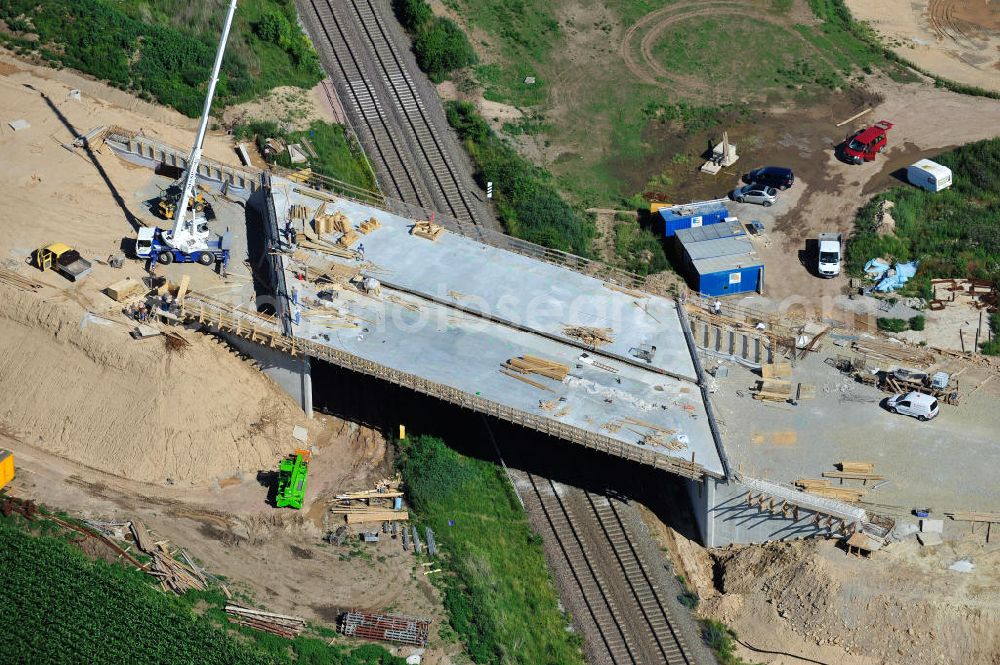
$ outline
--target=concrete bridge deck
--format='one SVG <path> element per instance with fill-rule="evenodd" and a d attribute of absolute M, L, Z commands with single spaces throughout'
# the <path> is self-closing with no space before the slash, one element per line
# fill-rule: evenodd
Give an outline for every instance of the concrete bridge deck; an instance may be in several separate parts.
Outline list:
<path fill-rule="evenodd" d="M 413 221 L 348 199 L 327 203 L 326 214 L 343 213 L 354 228 L 372 216 L 382 225 L 352 246 L 364 246 L 363 261 L 300 248 L 281 259 L 291 302 L 292 336 L 360 357 L 434 382 L 604 440 L 610 448 L 633 447 L 635 452 L 696 466 L 703 474 L 725 475 L 676 303 L 666 298 L 609 285 L 601 280 L 446 232 L 436 242 L 410 234 Z M 538 356 L 570 366 L 569 376 L 562 382 L 531 375 L 544 389 L 500 372 L 506 360 L 526 355 Z M 331 290 L 330 285 L 296 278 L 309 266 L 332 266 L 341 275 L 356 271 L 381 283 L 379 296 L 366 295 L 350 285 Z M 287 219 L 291 204 L 317 208 L 319 202 L 276 178 L 272 188 L 276 219 Z M 586 326 L 609 329 L 613 342 L 595 349 L 566 334 L 566 326 Z M 635 349 L 657 347 L 651 363 L 636 357 Z M 668 432 L 660 445 L 649 443 L 657 431 Z M 322 290 L 336 295 L 331 302 L 318 296 Z M 338 234 L 322 238 L 332 243 Z"/>

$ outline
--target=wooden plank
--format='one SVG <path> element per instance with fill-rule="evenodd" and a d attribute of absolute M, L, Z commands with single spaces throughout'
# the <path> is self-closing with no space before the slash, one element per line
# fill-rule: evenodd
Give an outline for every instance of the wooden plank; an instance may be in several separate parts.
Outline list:
<path fill-rule="evenodd" d="M 372 522 L 397 521 L 408 521 L 408 511 L 383 510 L 385 511 L 375 511 L 367 513 L 357 514 L 349 513 L 345 515 L 345 520 L 347 524 L 352 524 Z"/>
<path fill-rule="evenodd" d="M 147 530 L 141 522 L 130 521 L 130 529 L 140 550 L 147 553 L 154 552 L 155 548 L 154 542 L 149 535 Z"/>
<path fill-rule="evenodd" d="M 550 387 L 537 381 L 531 379 L 509 370 L 505 366 L 500 368 L 501 373 L 533 386 L 551 392 L 555 392 Z"/>
<path fill-rule="evenodd" d="M 761 366 L 761 376 L 765 379 L 775 379 L 790 376 L 792 372 L 792 367 L 790 362 L 777 362 L 773 363 L 766 363 Z"/>
<path fill-rule="evenodd" d="M 864 462 L 853 462 L 843 461 L 836 464 L 835 466 L 839 466 L 841 471 L 845 472 L 860 473 L 873 473 L 875 465 L 874 463 Z"/>
<path fill-rule="evenodd" d="M 886 476 L 872 473 L 860 473 L 836 471 L 832 471 L 828 472 L 823 472 L 821 476 L 828 478 L 862 480 L 884 480 Z"/>
<path fill-rule="evenodd" d="M 181 279 L 177 295 L 177 302 L 182 303 L 188 291 L 190 283 L 190 277 L 188 274 L 184 274 Z"/>

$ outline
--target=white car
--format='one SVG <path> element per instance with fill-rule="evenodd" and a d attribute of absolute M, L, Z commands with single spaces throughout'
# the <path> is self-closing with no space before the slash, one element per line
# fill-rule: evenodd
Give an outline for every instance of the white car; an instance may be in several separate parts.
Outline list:
<path fill-rule="evenodd" d="M 762 204 L 765 208 L 771 206 L 777 199 L 777 191 L 771 187 L 759 184 L 749 184 L 736 188 L 730 195 L 733 200 L 741 203 L 745 202 Z"/>
<path fill-rule="evenodd" d="M 912 416 L 921 421 L 926 421 L 934 418 L 940 413 L 937 399 L 929 395 L 914 391 L 908 393 L 895 395 L 889 398 L 886 403 L 887 408 L 894 413 Z"/>

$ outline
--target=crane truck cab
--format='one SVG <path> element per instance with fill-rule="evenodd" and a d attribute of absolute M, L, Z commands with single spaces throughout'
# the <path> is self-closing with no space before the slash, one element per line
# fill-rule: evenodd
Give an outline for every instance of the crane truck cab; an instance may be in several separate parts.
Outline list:
<path fill-rule="evenodd" d="M 869 127 L 857 132 L 842 143 L 840 147 L 840 153 L 844 161 L 855 164 L 874 160 L 878 154 L 884 151 L 887 145 L 887 131 L 893 127 L 892 123 L 883 120 Z"/>
<path fill-rule="evenodd" d="M 841 267 L 842 233 L 833 233 L 825 232 L 818 235 L 818 261 L 817 270 L 820 276 L 827 278 L 831 278 L 839 275 Z"/>

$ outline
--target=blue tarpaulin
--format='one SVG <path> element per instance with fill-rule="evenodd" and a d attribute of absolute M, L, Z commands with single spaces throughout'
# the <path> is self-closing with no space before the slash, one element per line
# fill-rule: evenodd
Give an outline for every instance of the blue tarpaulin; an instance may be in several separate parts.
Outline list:
<path fill-rule="evenodd" d="M 864 268 L 866 275 L 872 279 L 877 280 L 881 279 L 890 268 L 892 266 L 878 258 L 874 258 L 867 263 Z"/>
<path fill-rule="evenodd" d="M 887 276 L 882 279 L 875 288 L 876 291 L 881 292 L 893 291 L 899 288 L 915 275 L 917 270 L 918 262 L 914 261 L 909 263 L 897 263 L 895 266 L 895 274 L 891 276 Z"/>

